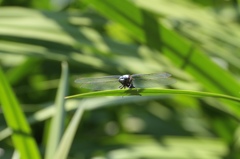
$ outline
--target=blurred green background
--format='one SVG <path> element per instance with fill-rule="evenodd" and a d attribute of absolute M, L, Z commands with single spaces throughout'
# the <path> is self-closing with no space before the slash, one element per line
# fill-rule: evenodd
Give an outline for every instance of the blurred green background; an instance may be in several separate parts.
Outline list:
<path fill-rule="evenodd" d="M 42 158 L 54 158 L 47 155 L 49 150 L 48 143 L 52 127 L 51 118 L 56 115 L 53 106 L 63 98 L 57 98 L 57 90 L 65 87 L 58 84 L 65 78 L 60 78 L 66 63 L 60 68 L 63 61 L 68 63 L 68 70 L 65 74 L 69 79 L 69 91 L 62 90 L 63 96 L 84 93 L 89 90 L 80 89 L 78 85 L 74 84 L 74 80 L 79 77 L 99 77 L 108 75 L 170 72 L 178 82 L 168 87 L 174 89 L 203 91 L 239 97 L 240 89 L 239 81 L 240 75 L 240 13 L 238 0 L 103 0 L 51 0 L 0 0 L 0 65 L 20 105 L 19 113 L 23 111 L 31 128 L 33 139 Z M 127 96 L 68 99 L 65 104 L 67 113 L 61 117 L 65 129 L 71 121 L 76 109 L 84 106 L 81 122 L 77 124 L 77 129 L 66 158 L 71 159 L 231 159 L 240 159 L 240 104 L 236 102 L 214 98 L 197 98 L 190 95 Z M 17 158 L 17 142 L 13 142 L 11 136 L 12 132 L 8 123 L 12 121 L 8 112 L 3 109 L 5 96 L 9 93 L 1 90 L 0 99 L 0 159 Z M 15 124 L 20 124 L 14 119 Z"/>

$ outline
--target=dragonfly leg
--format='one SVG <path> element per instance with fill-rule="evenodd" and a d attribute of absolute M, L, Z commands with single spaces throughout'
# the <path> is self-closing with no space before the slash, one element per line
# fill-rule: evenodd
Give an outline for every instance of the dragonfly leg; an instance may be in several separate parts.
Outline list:
<path fill-rule="evenodd" d="M 131 82 L 128 87 L 129 88 L 135 88 L 133 84 Z"/>

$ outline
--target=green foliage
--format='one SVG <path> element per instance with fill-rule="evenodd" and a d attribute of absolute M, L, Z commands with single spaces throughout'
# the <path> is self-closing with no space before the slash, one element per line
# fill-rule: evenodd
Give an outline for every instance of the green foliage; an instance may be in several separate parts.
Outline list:
<path fill-rule="evenodd" d="M 1 96 L 0 100 L 2 105 L 2 109 L 4 116 L 9 128 L 12 130 L 12 137 L 13 143 L 16 149 L 21 156 L 21 158 L 24 158 L 29 159 L 34 158 L 39 159 L 40 157 L 39 150 L 38 152 L 37 146 L 32 136 L 30 128 L 22 111 L 18 103 L 14 94 L 9 86 L 9 85 L 1 69 L 0 70 L 0 80 L 1 78 L 0 84 L 1 82 L 0 89 Z"/>
<path fill-rule="evenodd" d="M 43 158 L 109 158 L 119 159 L 156 158 L 197 158 L 212 159 L 227 158 L 236 159 L 240 158 L 239 129 L 240 110 L 239 93 L 240 50 L 239 13 L 237 1 L 227 1 L 221 0 L 216 4 L 206 0 L 202 1 L 179 0 L 113 0 L 56 1 L 20 1 L 14 0 L 8 1 L 2 0 L 0 14 L 0 64 L 3 71 L 0 75 L 0 98 L 2 114 L 0 118 L 0 157 L 7 158 L 15 157 L 17 151 L 21 158 L 40 158 L 40 153 Z M 80 88 L 74 81 L 77 77 L 100 77 L 104 75 L 150 73 L 169 71 L 178 82 L 168 87 L 125 90 L 110 90 L 94 92 Z M 69 69 L 65 63 L 60 67 L 63 61 L 68 63 Z M 70 90 L 68 95 L 67 87 L 70 83 Z"/>

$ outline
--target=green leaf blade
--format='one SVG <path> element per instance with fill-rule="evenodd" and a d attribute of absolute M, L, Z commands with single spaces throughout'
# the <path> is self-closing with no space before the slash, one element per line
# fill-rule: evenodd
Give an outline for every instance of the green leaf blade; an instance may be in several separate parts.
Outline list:
<path fill-rule="evenodd" d="M 18 151 L 19 154 L 22 159 L 30 159 L 34 158 L 39 159 L 41 158 L 37 145 L 34 139 L 31 134 L 31 130 L 23 113 L 18 103 L 16 98 L 9 85 L 1 69 L 0 70 L 0 99 L 2 106 L 4 116 L 8 125 L 12 130 L 13 134 L 12 133 L 12 138 L 14 145 Z"/>

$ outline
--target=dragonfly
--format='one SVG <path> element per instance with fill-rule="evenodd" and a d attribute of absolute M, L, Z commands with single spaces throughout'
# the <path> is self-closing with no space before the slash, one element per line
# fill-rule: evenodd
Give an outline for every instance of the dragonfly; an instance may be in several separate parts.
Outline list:
<path fill-rule="evenodd" d="M 130 88 L 128 89 L 137 88 L 147 88 L 158 87 L 162 85 L 170 85 L 176 82 L 176 78 L 175 80 L 170 73 L 168 73 L 164 72 L 165 73 L 140 74 L 136 74 L 130 75 L 131 74 L 122 75 L 118 75 L 108 76 L 93 78 L 79 78 L 75 80 L 75 83 L 79 84 L 81 89 L 82 88 L 93 90 L 102 90 L 121 89 Z"/>

